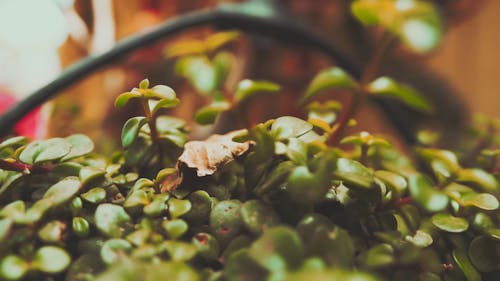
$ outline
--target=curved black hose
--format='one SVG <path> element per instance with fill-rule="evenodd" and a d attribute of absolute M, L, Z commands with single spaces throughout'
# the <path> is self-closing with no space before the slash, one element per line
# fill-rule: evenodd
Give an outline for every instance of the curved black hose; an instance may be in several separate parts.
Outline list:
<path fill-rule="evenodd" d="M 59 92 L 94 71 L 115 61 L 124 55 L 138 48 L 145 46 L 165 37 L 173 35 L 187 29 L 207 24 L 212 24 L 221 29 L 238 29 L 250 32 L 258 32 L 282 40 L 309 45 L 318 49 L 334 59 L 339 65 L 355 76 L 359 76 L 359 70 L 350 63 L 335 48 L 305 27 L 288 21 L 268 19 L 237 13 L 214 10 L 216 11 L 196 11 L 167 21 L 148 33 L 138 35 L 122 40 L 112 49 L 107 52 L 95 57 L 89 57 L 82 60 L 69 67 L 56 79 L 27 97 L 0 117 L 0 134 L 5 134 L 18 121 L 25 115 L 39 105 L 47 101 Z"/>
<path fill-rule="evenodd" d="M 254 32 L 284 41 L 305 45 L 316 49 L 333 59 L 337 64 L 354 77 L 359 78 L 361 74 L 360 67 L 355 63 L 350 61 L 333 45 L 308 28 L 295 22 L 281 18 L 264 18 L 236 12 L 230 12 L 222 10 L 203 10 L 193 12 L 168 20 L 150 32 L 130 37 L 118 42 L 114 48 L 98 56 L 86 58 L 72 65 L 62 72 L 59 77 L 18 103 L 0 117 L 0 137 L 8 134 L 16 122 L 38 106 L 49 100 L 62 90 L 85 77 L 92 72 L 113 62 L 132 51 L 164 38 L 194 27 L 211 24 L 220 29 L 236 29 L 247 32 Z M 380 104 L 402 136 L 410 143 L 414 143 L 414 136 L 405 123 L 401 124 L 400 120 L 391 115 L 392 108 L 380 100 Z"/>

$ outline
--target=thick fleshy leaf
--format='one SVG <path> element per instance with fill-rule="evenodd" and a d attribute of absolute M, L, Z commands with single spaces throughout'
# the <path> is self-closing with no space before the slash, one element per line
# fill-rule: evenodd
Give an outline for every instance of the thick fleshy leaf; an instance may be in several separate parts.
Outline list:
<path fill-rule="evenodd" d="M 467 220 L 463 218 L 459 217 L 456 217 L 450 214 L 446 213 L 439 213 L 432 216 L 431 220 L 434 225 L 440 229 L 448 232 L 457 233 L 463 232 L 467 230 L 469 226 L 469 224 Z"/>
<path fill-rule="evenodd" d="M 71 159 L 85 155 L 93 151 L 94 147 L 94 143 L 93 142 L 90 138 L 85 135 L 81 134 L 75 134 L 65 138 L 67 142 L 71 145 L 71 149 L 69 153 L 64 156 L 61 160 L 62 161 L 67 161 Z"/>
<path fill-rule="evenodd" d="M 67 226 L 64 222 L 55 220 L 57 221 L 53 221 L 49 222 L 42 227 L 38 232 L 38 236 L 42 241 L 50 243 L 56 242 L 60 242 L 63 238 L 63 234 L 64 235 L 67 228 Z"/>
<path fill-rule="evenodd" d="M 20 257 L 16 255 L 10 255 L 3 258 L 0 263 L 0 276 L 8 280 L 18 280 L 22 278 L 29 269 L 30 265 L 26 261 Z"/>
<path fill-rule="evenodd" d="M 422 175 L 417 174 L 410 176 L 409 181 L 409 190 L 411 194 L 415 201 L 423 207 L 430 212 L 437 212 L 442 210 L 447 207 L 449 202 L 449 198 L 446 194 L 435 188 L 432 184 L 429 179 Z"/>
<path fill-rule="evenodd" d="M 106 203 L 98 206 L 96 210 L 94 215 L 95 223 L 98 229 L 104 234 L 110 237 L 117 238 L 121 236 L 124 230 L 122 226 L 127 223 L 131 220 L 130 216 L 126 213 L 122 206 Z"/>
<path fill-rule="evenodd" d="M 478 194 L 475 194 L 467 195 L 462 198 L 463 202 L 466 206 L 473 206 L 486 210 L 495 210 L 499 208 L 499 202 L 497 198 L 491 194 L 487 193 L 482 193 Z"/>
<path fill-rule="evenodd" d="M 167 275 L 168 280 L 177 281 L 198 281 L 202 280 L 199 276 L 198 272 L 196 271 L 187 264 L 183 262 L 175 262 L 175 259 L 174 262 L 160 262 L 153 264 L 148 265 L 145 271 L 139 274 L 144 275 L 145 281 L 149 281 L 164 280 Z M 115 279 L 105 279 L 108 280 L 117 280 Z"/>
<path fill-rule="evenodd" d="M 178 218 L 186 214 L 191 210 L 192 206 L 191 202 L 188 200 L 184 200 L 173 198 L 168 199 L 169 212 L 172 218 Z"/>
<path fill-rule="evenodd" d="M 72 229 L 74 233 L 75 234 L 79 237 L 85 237 L 89 234 L 90 230 L 90 225 L 88 221 L 85 218 L 81 217 L 74 217 L 72 221 Z"/>
<path fill-rule="evenodd" d="M 197 233 L 192 239 L 192 244 L 197 248 L 198 254 L 205 259 L 210 261 L 215 260 L 219 257 L 220 246 L 216 239 L 211 234 L 207 233 Z"/>
<path fill-rule="evenodd" d="M 142 126 L 146 124 L 148 120 L 144 117 L 135 117 L 128 119 L 122 130 L 121 137 L 122 147 L 126 148 L 130 147 L 134 142 L 135 141 Z"/>
<path fill-rule="evenodd" d="M 239 38 L 239 33 L 235 31 L 227 31 L 223 32 L 218 32 L 211 35 L 205 39 L 205 43 L 208 51 L 210 52 L 218 49 L 226 44 L 227 44 L 234 41 Z"/>
<path fill-rule="evenodd" d="M 77 194 L 81 186 L 81 182 L 75 177 L 67 177 L 50 187 L 46 192 L 42 198 L 49 200 L 54 205 L 58 205 L 62 203 L 67 201 Z"/>
<path fill-rule="evenodd" d="M 381 170 L 377 170 L 379 171 L 375 171 L 374 176 L 382 181 L 386 184 L 394 191 L 398 194 L 400 195 L 404 193 L 408 186 L 407 182 L 405 178 L 395 173 L 389 171 Z"/>
<path fill-rule="evenodd" d="M 188 225 L 184 220 L 180 219 L 176 219 L 172 220 L 163 221 L 162 226 L 166 231 L 171 239 L 177 239 L 184 235 L 188 229 Z"/>
<path fill-rule="evenodd" d="M 279 271 L 288 269 L 292 270 L 298 268 L 301 264 L 304 258 L 304 251 L 301 239 L 295 231 L 287 227 L 279 226 L 270 229 L 263 233 L 263 235 L 253 243 L 249 250 L 250 255 L 260 264 L 272 272 L 275 271 Z"/>
<path fill-rule="evenodd" d="M 197 252 L 197 248 L 193 245 L 185 242 L 168 240 L 169 241 L 165 241 L 159 246 L 167 252 L 173 261 L 178 262 L 185 262 L 191 259 L 195 256 Z"/>
<path fill-rule="evenodd" d="M 165 55 L 167 58 L 171 58 L 175 57 L 193 55 L 200 55 L 206 52 L 205 42 L 201 40 L 195 39 L 184 39 L 177 42 L 173 42 L 175 43 L 169 45 L 165 51 Z"/>
<path fill-rule="evenodd" d="M 82 199 L 83 199 L 91 203 L 97 204 L 98 203 L 103 202 L 106 197 L 106 190 L 102 188 L 98 187 L 97 188 L 93 188 L 88 191 L 87 192 L 80 195 Z"/>
<path fill-rule="evenodd" d="M 0 151 L 1 151 L 6 148 L 10 147 L 19 146 L 26 144 L 28 142 L 28 138 L 24 136 L 15 136 L 17 137 L 13 137 L 6 139 L 0 143 Z"/>
<path fill-rule="evenodd" d="M 428 112 L 432 111 L 432 105 L 422 96 L 414 89 L 408 86 L 400 84 L 388 77 L 381 77 L 371 82 L 368 86 L 368 91 L 375 95 L 384 96 L 398 99 L 413 108 L 424 112 Z"/>
<path fill-rule="evenodd" d="M 270 228 L 278 225 L 280 220 L 279 217 L 271 207 L 261 201 L 257 200 L 249 200 L 242 205 L 241 210 L 241 214 L 245 226 L 252 234 L 256 235 L 260 235 L 266 230 Z"/>
<path fill-rule="evenodd" d="M 146 95 L 146 97 L 152 97 L 162 100 L 167 100 L 172 101 L 176 100 L 176 94 L 174 90 L 170 87 L 165 85 L 156 85 L 148 91 L 148 92 L 150 96 Z"/>
<path fill-rule="evenodd" d="M 202 55 L 197 55 L 193 56 L 184 57 L 178 60 L 176 64 L 176 72 L 180 75 L 187 79 L 194 88 L 198 91 L 202 93 L 210 93 L 216 89 L 218 83 L 217 75 L 215 70 L 211 62 L 206 56 Z"/>
<path fill-rule="evenodd" d="M 475 168 L 469 169 L 464 169 L 460 171 L 458 177 L 457 181 L 462 182 L 469 183 L 473 183 L 477 185 L 484 190 L 492 192 L 497 192 L 499 188 L 499 184 L 495 177 L 481 169 Z"/>
<path fill-rule="evenodd" d="M 426 232 L 421 230 L 417 230 L 414 236 L 407 236 L 406 235 L 405 240 L 412 243 L 413 244 L 418 247 L 424 248 L 429 246 L 433 243 L 433 239 L 431 235 Z"/>
<path fill-rule="evenodd" d="M 160 109 L 165 108 L 171 108 L 177 106 L 180 102 L 180 100 L 176 98 L 174 99 L 164 99 L 160 100 L 155 103 L 153 108 L 151 111 L 153 115 L 157 115 L 156 114 Z"/>
<path fill-rule="evenodd" d="M 58 247 L 50 246 L 45 246 L 37 250 L 37 251 L 32 262 L 32 267 L 37 269 L 43 272 L 50 273 L 58 273 L 66 269 L 69 265 L 71 261 L 70 255 L 64 250 Z"/>
<path fill-rule="evenodd" d="M 126 92 L 119 95 L 115 100 L 115 107 L 120 108 L 126 105 L 131 99 L 143 97 L 142 96 L 138 91 L 133 91 L 131 92 Z"/>
<path fill-rule="evenodd" d="M 127 240 L 119 239 L 110 239 L 105 242 L 100 250 L 100 254 L 101 258 L 106 264 L 111 265 L 119 261 L 122 257 L 127 255 L 131 250 L 132 246 Z"/>
<path fill-rule="evenodd" d="M 351 6 L 351 11 L 356 18 L 366 25 L 380 25 L 397 35 L 408 48 L 419 53 L 425 53 L 433 49 L 439 42 L 443 32 L 441 21 L 438 10 L 433 3 L 425 1 L 399 1 L 385 0 L 381 1 L 365 0 L 355 0 Z"/>
<path fill-rule="evenodd" d="M 241 214 L 241 202 L 237 200 L 225 200 L 217 203 L 212 210 L 210 214 L 210 228 L 213 235 L 217 238 L 219 242 L 222 246 L 226 246 L 228 242 L 238 234 L 243 226 L 243 222 Z"/>
<path fill-rule="evenodd" d="M 480 281 L 482 280 L 481 276 L 471 262 L 465 250 L 461 249 L 457 249 L 452 252 L 452 256 L 454 260 L 460 269 L 464 274 L 467 280 L 468 281 Z"/>
<path fill-rule="evenodd" d="M 143 208 L 144 213 L 149 216 L 151 217 L 155 217 L 159 216 L 165 212 L 168 208 L 167 204 L 166 202 L 169 197 L 169 193 L 164 193 L 162 194 L 158 194 L 154 196 L 153 195 L 152 201 Z"/>
<path fill-rule="evenodd" d="M 354 89 L 358 86 L 356 81 L 347 73 L 339 67 L 333 67 L 321 71 L 313 80 L 309 85 L 305 95 L 301 98 L 300 103 L 304 103 L 317 95 L 322 92 L 326 90 L 337 89 Z"/>
<path fill-rule="evenodd" d="M 34 164 L 61 159 L 71 151 L 71 144 L 63 138 L 53 138 L 48 140 L 40 141 L 36 141 L 29 144 L 26 147 L 19 156 L 19 159 L 23 162 L 29 164 Z"/>
<path fill-rule="evenodd" d="M 231 106 L 228 102 L 224 101 L 216 101 L 209 105 L 201 108 L 201 109 L 196 112 L 195 117 L 195 121 L 199 124 L 204 125 L 213 124 L 216 120 L 220 113 L 229 110 Z"/>
<path fill-rule="evenodd" d="M 500 243 L 488 237 L 483 235 L 484 236 L 479 236 L 473 239 L 469 246 L 468 251 L 468 255 L 472 263 L 479 271 L 484 272 L 490 272 L 496 270 L 500 268 Z"/>
<path fill-rule="evenodd" d="M 346 183 L 347 187 L 348 186 L 352 185 L 364 188 L 370 188 L 372 185 L 374 179 L 373 172 L 363 165 L 357 161 L 345 158 L 338 158 L 336 164 L 336 170 L 334 171 L 334 175 Z"/>
<path fill-rule="evenodd" d="M 2 242 L 8 235 L 10 231 L 13 224 L 13 220 L 8 218 L 4 219 L 0 219 L 0 242 Z"/>
<path fill-rule="evenodd" d="M 375 267 L 373 268 L 389 266 L 395 263 L 394 250 L 392 246 L 388 244 L 383 243 L 375 246 L 364 252 L 359 256 L 359 260 L 364 264 L 369 267 Z"/>
<path fill-rule="evenodd" d="M 307 133 L 313 129 L 313 125 L 299 118 L 290 116 L 284 116 L 276 119 L 273 123 L 271 127 L 271 133 L 275 139 L 280 140 L 280 139 L 297 138 Z"/>
<path fill-rule="evenodd" d="M 274 83 L 266 81 L 257 81 L 246 79 L 239 82 L 237 86 L 236 90 L 234 94 L 235 101 L 241 102 L 251 97 L 256 94 L 261 93 L 267 92 L 268 93 L 272 93 L 280 90 L 280 86 Z"/>

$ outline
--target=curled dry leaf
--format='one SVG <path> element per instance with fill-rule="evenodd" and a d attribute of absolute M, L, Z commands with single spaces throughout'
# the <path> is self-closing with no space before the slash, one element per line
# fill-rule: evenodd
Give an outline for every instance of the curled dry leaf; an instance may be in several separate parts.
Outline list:
<path fill-rule="evenodd" d="M 250 149 L 256 143 L 252 141 L 248 141 L 241 143 L 233 141 L 234 137 L 245 133 L 246 129 L 228 132 L 223 135 L 213 135 L 204 141 L 191 141 L 186 143 L 183 152 L 179 158 L 176 166 L 177 172 L 165 177 L 162 184 L 162 192 L 175 190 L 180 185 L 184 177 L 185 168 L 194 169 L 197 177 L 201 177 L 214 174 L 218 169 L 242 155 Z"/>
<path fill-rule="evenodd" d="M 237 130 L 221 135 L 214 135 L 203 141 L 191 141 L 186 143 L 185 146 L 184 151 L 178 160 L 178 165 L 182 164 L 190 168 L 195 169 L 198 177 L 200 177 L 214 174 L 219 168 L 232 161 L 246 152 L 254 145 L 254 141 L 248 141 L 241 143 L 231 140 L 236 136 L 243 134 L 247 130 Z"/>

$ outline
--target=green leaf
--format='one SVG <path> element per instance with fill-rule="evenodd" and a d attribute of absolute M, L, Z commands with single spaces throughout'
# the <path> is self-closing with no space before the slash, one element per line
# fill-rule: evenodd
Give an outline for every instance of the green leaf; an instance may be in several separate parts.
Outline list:
<path fill-rule="evenodd" d="M 290 116 L 284 116 L 276 119 L 272 124 L 270 133 L 278 140 L 293 138 L 297 138 L 307 133 L 313 129 L 313 125 L 299 118 Z"/>
<path fill-rule="evenodd" d="M 261 235 L 265 230 L 278 225 L 280 220 L 278 215 L 277 215 L 272 207 L 258 200 L 249 200 L 242 205 L 241 210 L 241 216 L 245 226 L 252 234 L 257 235 Z"/>
<path fill-rule="evenodd" d="M 354 89 L 358 87 L 357 82 L 348 74 L 342 69 L 338 67 L 333 67 L 321 71 L 319 74 L 317 74 L 313 80 L 309 85 L 305 95 L 301 99 L 299 104 L 303 104 L 320 93 L 326 90 L 335 89 Z"/>
<path fill-rule="evenodd" d="M 229 241 L 233 238 L 240 233 L 240 231 L 243 225 L 243 221 L 241 215 L 241 202 L 237 200 L 225 200 L 217 203 L 212 209 L 209 218 L 209 223 L 211 232 L 218 240 L 222 247 L 226 247 Z"/>
<path fill-rule="evenodd" d="M 93 142 L 90 138 L 85 135 L 81 134 L 75 134 L 65 138 L 67 142 L 71 145 L 71 149 L 69 153 L 64 156 L 61 160 L 62 161 L 67 161 L 71 159 L 86 155 L 87 154 L 93 151 L 94 147 L 94 143 Z"/>
<path fill-rule="evenodd" d="M 364 188 L 370 188 L 374 180 L 373 176 L 373 172 L 363 165 L 357 161 L 345 158 L 338 158 L 336 164 L 336 168 L 334 172 L 334 175 L 341 180 L 345 182 L 348 186 L 352 185 Z"/>
<path fill-rule="evenodd" d="M 37 251 L 32 262 L 32 267 L 46 273 L 57 273 L 61 272 L 67 268 L 71 262 L 71 258 L 65 250 L 58 247 L 50 246 L 44 246 L 37 250 Z"/>
<path fill-rule="evenodd" d="M 63 138 L 53 138 L 48 140 L 40 141 L 36 141 L 29 144 L 26 147 L 19 156 L 19 159 L 23 162 L 29 164 L 36 164 L 44 162 L 53 161 L 57 160 L 63 157 L 68 154 L 71 150 L 71 144 Z"/>
<path fill-rule="evenodd" d="M 421 230 L 417 230 L 414 236 L 407 236 L 406 235 L 405 240 L 412 243 L 413 244 L 418 247 L 424 248 L 429 246 L 433 243 L 433 239 L 431 235 L 426 232 Z"/>
<path fill-rule="evenodd" d="M 160 262 L 153 264 L 148 265 L 146 271 L 139 273 L 146 276 L 144 280 L 149 281 L 153 281 L 162 280 L 166 279 L 174 281 L 198 281 L 202 280 L 199 276 L 197 271 L 196 271 L 187 264 L 182 262 L 175 262 L 175 259 L 174 262 Z M 115 279 L 106 279 L 109 280 L 117 280 Z"/>
<path fill-rule="evenodd" d="M 171 108 L 177 106 L 180 102 L 180 100 L 176 98 L 174 99 L 164 99 L 160 100 L 156 103 L 151 111 L 153 116 L 154 115 L 161 109 L 164 108 Z"/>
<path fill-rule="evenodd" d="M 457 181 L 467 183 L 473 183 L 479 185 L 483 190 L 493 192 L 497 192 L 499 188 L 499 184 L 495 177 L 481 169 L 475 168 L 469 169 L 464 169 L 460 171 L 458 176 Z"/>
<path fill-rule="evenodd" d="M 13 220 L 9 218 L 4 218 L 6 219 L 0 219 L 0 242 L 4 241 L 4 240 L 9 234 L 11 230 L 11 228 L 13 224 Z"/>
<path fill-rule="evenodd" d="M 142 89 L 148 89 L 150 84 L 149 79 L 145 78 L 147 79 L 143 79 L 139 84 L 139 88 Z"/>
<path fill-rule="evenodd" d="M 98 206 L 95 212 L 94 216 L 96 227 L 104 234 L 110 237 L 117 238 L 121 236 L 124 231 L 123 224 L 128 223 L 131 219 L 130 217 L 121 206 L 107 203 Z"/>
<path fill-rule="evenodd" d="M 211 35 L 207 38 L 205 39 L 205 43 L 209 52 L 211 52 L 218 49 L 224 45 L 228 43 L 232 42 L 239 38 L 239 33 L 235 31 L 226 31 L 224 32 L 218 32 Z"/>
<path fill-rule="evenodd" d="M 414 89 L 408 86 L 400 84 L 396 82 L 392 79 L 388 77 L 381 77 L 368 84 L 367 88 L 369 92 L 375 95 L 383 96 L 388 97 L 395 98 L 401 101 L 411 107 L 420 111 L 428 113 L 432 111 L 432 105 L 422 96 Z"/>
<path fill-rule="evenodd" d="M 61 221 L 56 220 L 46 223 L 38 232 L 38 236 L 42 241 L 50 243 L 56 242 L 60 242 L 63 238 L 64 233 L 67 227 L 65 223 Z"/>
<path fill-rule="evenodd" d="M 193 245 L 189 243 L 178 241 L 169 240 L 163 242 L 160 247 L 166 251 L 174 262 L 185 262 L 191 259 L 195 256 L 197 252 L 197 248 Z"/>
<path fill-rule="evenodd" d="M 369 267 L 375 267 L 373 268 L 389 266 L 395 263 L 395 259 L 394 254 L 394 250 L 392 246 L 388 244 L 383 243 L 375 246 L 364 252 L 358 257 L 362 263 Z"/>
<path fill-rule="evenodd" d="M 81 187 L 81 182 L 75 177 L 67 177 L 50 187 L 46 192 L 42 198 L 48 200 L 55 206 L 60 204 L 69 200 L 76 195 Z"/>
<path fill-rule="evenodd" d="M 472 194 L 464 196 L 462 199 L 465 206 L 475 206 L 481 209 L 488 210 L 497 210 L 499 207 L 499 203 L 497 198 L 491 194 L 487 193 L 483 193 L 479 194 Z"/>
<path fill-rule="evenodd" d="M 278 84 L 266 81 L 257 81 L 246 79 L 239 82 L 237 86 L 236 90 L 234 94 L 234 97 L 237 102 L 241 102 L 255 95 L 256 94 L 265 92 L 270 93 L 276 92 L 280 90 L 280 86 Z"/>
<path fill-rule="evenodd" d="M 231 106 L 228 102 L 224 101 L 216 101 L 207 106 L 203 107 L 195 113 L 195 121 L 199 124 L 204 125 L 213 124 L 216 120 L 220 113 L 221 113 L 228 110 L 232 107 Z"/>
<path fill-rule="evenodd" d="M 154 196 L 153 195 L 152 201 L 143 208 L 144 213 L 149 216 L 151 217 L 155 217 L 160 215 L 164 213 L 168 208 L 167 204 L 166 202 L 169 197 L 169 193 L 164 193 L 162 194 L 158 194 Z"/>
<path fill-rule="evenodd" d="M 132 250 L 132 246 L 127 240 L 119 239 L 110 239 L 105 242 L 102 246 L 100 253 L 101 258 L 106 264 L 111 265 L 117 262 L 122 258 L 128 254 Z"/>
<path fill-rule="evenodd" d="M 135 141 L 142 126 L 146 124 L 148 120 L 144 117 L 133 117 L 129 119 L 128 119 L 124 126 L 122 130 L 121 137 L 122 147 L 126 148 L 130 147 L 134 142 Z"/>
<path fill-rule="evenodd" d="M 29 139 L 23 136 L 15 136 L 17 137 L 13 137 L 6 139 L 0 143 L 0 151 L 1 151 L 9 147 L 17 146 L 21 146 L 27 143 Z"/>
<path fill-rule="evenodd" d="M 438 44 L 443 33 L 443 29 L 438 10 L 434 4 L 426 1 L 384 1 L 362 0 L 357 0 L 352 3 L 351 8 L 353 15 L 365 25 L 380 25 L 399 37 L 408 48 L 416 52 L 423 53 L 430 51 Z"/>
<path fill-rule="evenodd" d="M 93 188 L 91 189 L 87 192 L 80 195 L 83 199 L 91 203 L 97 204 L 102 202 L 105 200 L 106 196 L 106 190 L 102 188 L 98 187 L 97 188 Z"/>
<path fill-rule="evenodd" d="M 129 101 L 130 100 L 136 98 L 140 98 L 143 96 L 137 91 L 133 91 L 131 92 L 126 92 L 119 95 L 115 100 L 115 107 L 120 108 L 126 105 Z"/>
<path fill-rule="evenodd" d="M 147 98 L 152 97 L 156 98 L 160 100 L 168 100 L 172 101 L 176 100 L 176 94 L 174 90 L 170 87 L 165 85 L 157 85 L 152 88 L 148 92 L 149 95 L 146 95 Z"/>
<path fill-rule="evenodd" d="M 175 219 L 173 220 L 169 220 L 162 222 L 162 226 L 166 231 L 171 239 L 175 239 L 174 240 L 179 238 L 186 233 L 188 229 L 188 225 L 184 220 L 180 219 Z"/>
<path fill-rule="evenodd" d="M 72 228 L 74 233 L 79 237 L 85 237 L 89 234 L 90 230 L 90 226 L 88 221 L 85 218 L 81 217 L 73 217 L 72 222 Z"/>
<path fill-rule="evenodd" d="M 452 253 L 453 258 L 456 263 L 463 273 L 468 281 L 480 281 L 482 280 L 481 276 L 474 267 L 468 257 L 466 252 L 462 249 L 455 249 Z"/>
<path fill-rule="evenodd" d="M 192 56 L 184 57 L 178 60 L 176 64 L 176 72 L 183 77 L 187 79 L 194 88 L 198 91 L 202 93 L 210 93 L 216 89 L 217 85 L 217 75 L 215 70 L 212 64 L 206 56 L 202 55 L 194 55 Z"/>
<path fill-rule="evenodd" d="M 407 182 L 405 178 L 395 173 L 388 171 L 383 170 L 379 170 L 374 172 L 374 176 L 382 181 L 386 184 L 395 192 L 399 195 L 403 195 L 406 190 L 408 186 Z"/>
<path fill-rule="evenodd" d="M 219 244 L 215 238 L 211 235 L 207 233 L 198 233 L 192 238 L 191 242 L 197 249 L 199 255 L 205 259 L 210 261 L 215 260 L 219 257 L 220 248 Z"/>
<path fill-rule="evenodd" d="M 468 221 L 465 219 L 460 217 L 456 217 L 450 214 L 446 213 L 439 213 L 432 216 L 431 220 L 433 224 L 434 225 L 440 229 L 444 231 L 455 233 L 458 233 L 466 231 L 468 229 L 469 225 Z"/>
<path fill-rule="evenodd" d="M 278 226 L 267 230 L 262 236 L 253 243 L 249 250 L 250 256 L 254 258 L 257 262 L 272 272 L 289 269 L 290 270 L 298 268 L 301 264 L 304 258 L 304 252 L 301 239 L 296 232 L 288 227 Z"/>
<path fill-rule="evenodd" d="M 191 210 L 192 206 L 191 202 L 188 200 L 184 200 L 173 198 L 168 199 L 169 212 L 172 218 L 178 218 L 186 214 Z"/>
<path fill-rule="evenodd" d="M 0 265 L 0 276 L 8 280 L 18 280 L 22 278 L 26 273 L 29 269 L 30 265 L 26 261 L 20 257 L 15 255 L 8 255 L 1 260 Z"/>
<path fill-rule="evenodd" d="M 79 177 L 81 181 L 82 186 L 87 186 L 96 180 L 99 179 L 103 178 L 106 173 L 107 172 L 102 169 L 99 168 L 89 166 L 83 167 L 82 167 L 79 172 Z"/>
<path fill-rule="evenodd" d="M 498 250 L 500 246 L 499 242 L 491 239 L 484 235 L 474 238 L 470 244 L 468 250 L 468 255 L 472 263 L 479 271 L 484 272 L 491 272 L 496 270 L 500 268 L 500 254 Z"/>
<path fill-rule="evenodd" d="M 410 193 L 417 203 L 424 207 L 427 211 L 432 212 L 436 212 L 440 211 L 444 209 L 448 206 L 449 201 L 449 197 L 443 192 L 435 188 L 429 180 L 429 179 L 422 175 L 418 174 L 410 176 L 409 181 L 409 189 Z"/>

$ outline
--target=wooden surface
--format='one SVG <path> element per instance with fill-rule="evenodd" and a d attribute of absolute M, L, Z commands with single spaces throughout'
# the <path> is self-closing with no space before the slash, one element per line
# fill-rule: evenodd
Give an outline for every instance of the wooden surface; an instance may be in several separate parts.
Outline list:
<path fill-rule="evenodd" d="M 440 48 L 428 58 L 427 62 L 457 90 L 472 112 L 482 113 L 499 118 L 500 114 L 500 0 L 490 0 L 485 2 L 483 7 L 475 14 L 465 21 L 454 26 L 449 30 Z"/>

